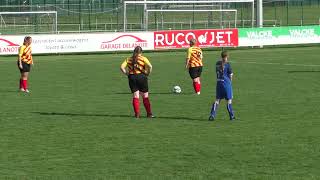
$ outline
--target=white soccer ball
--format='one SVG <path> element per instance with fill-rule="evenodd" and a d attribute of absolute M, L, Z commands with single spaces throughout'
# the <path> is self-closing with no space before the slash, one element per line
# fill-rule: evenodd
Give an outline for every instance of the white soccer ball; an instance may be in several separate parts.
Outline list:
<path fill-rule="evenodd" d="M 180 87 L 181 86 L 174 86 L 173 89 L 173 93 L 174 93 L 178 94 L 182 92 L 182 91 Z"/>

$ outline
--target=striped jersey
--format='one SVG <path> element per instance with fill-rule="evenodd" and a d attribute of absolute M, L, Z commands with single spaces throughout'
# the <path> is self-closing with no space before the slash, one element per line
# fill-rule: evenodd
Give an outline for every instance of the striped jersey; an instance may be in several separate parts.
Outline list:
<path fill-rule="evenodd" d="M 134 58 L 130 57 L 126 59 L 125 59 L 121 66 L 123 68 L 128 68 L 129 72 L 129 74 L 136 74 L 147 73 L 149 67 L 150 69 L 151 65 L 151 64 L 147 58 L 141 55 L 140 54 L 137 58 L 137 61 L 134 65 L 133 60 L 133 59 Z"/>
<path fill-rule="evenodd" d="M 26 63 L 28 64 L 32 64 L 33 62 L 32 53 L 31 55 L 32 51 L 31 46 L 27 46 L 23 45 L 21 47 L 20 45 L 19 52 L 19 57 L 21 57 L 21 60 Z"/>
<path fill-rule="evenodd" d="M 203 58 L 202 52 L 201 48 L 194 46 L 193 46 L 188 49 L 187 58 L 189 59 L 188 64 L 189 62 L 189 67 L 198 67 L 203 66 L 202 58 Z"/>

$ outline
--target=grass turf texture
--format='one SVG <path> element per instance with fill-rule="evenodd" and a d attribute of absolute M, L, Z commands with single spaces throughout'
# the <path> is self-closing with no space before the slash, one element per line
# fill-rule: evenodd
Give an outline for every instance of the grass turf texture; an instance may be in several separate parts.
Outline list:
<path fill-rule="evenodd" d="M 229 122 L 224 102 L 219 108 L 216 122 L 207 122 L 208 115 L 215 92 L 215 63 L 220 51 L 204 51 L 205 66 L 202 78 L 203 91 L 200 96 L 193 95 L 191 81 L 184 67 L 185 52 L 145 53 L 154 66 L 154 71 L 150 78 L 151 101 L 154 113 L 158 118 L 151 120 L 143 118 L 137 120 L 132 118 L 131 96 L 128 88 L 127 79 L 119 73 L 119 65 L 128 54 L 35 56 L 35 66 L 31 74 L 30 83 L 31 94 L 17 93 L 18 72 L 16 68 L 16 57 L 0 57 L 0 105 L 1 109 L 0 132 L 0 179 L 43 179 L 47 178 L 68 179 L 224 179 L 320 179 L 319 110 L 318 101 L 320 97 L 320 63 L 318 58 L 319 47 L 260 49 L 234 50 L 230 51 L 233 69 L 235 73 L 234 88 L 234 107 L 236 116 L 241 119 L 234 122 Z M 182 86 L 183 93 L 179 95 L 172 94 L 171 90 L 174 85 Z"/>

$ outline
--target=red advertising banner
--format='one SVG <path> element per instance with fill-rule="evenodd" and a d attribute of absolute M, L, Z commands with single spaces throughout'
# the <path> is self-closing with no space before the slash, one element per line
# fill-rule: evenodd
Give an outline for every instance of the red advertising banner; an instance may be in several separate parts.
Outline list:
<path fill-rule="evenodd" d="M 154 32 L 154 48 L 157 49 L 182 48 L 189 47 L 189 39 L 197 39 L 198 47 L 234 47 L 238 46 L 238 29 L 209 29 L 207 30 L 182 30 L 162 31 L 158 31 Z"/>

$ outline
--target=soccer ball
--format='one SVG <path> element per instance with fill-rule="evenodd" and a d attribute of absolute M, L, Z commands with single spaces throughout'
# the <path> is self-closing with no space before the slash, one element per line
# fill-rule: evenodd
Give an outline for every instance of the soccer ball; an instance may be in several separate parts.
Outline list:
<path fill-rule="evenodd" d="M 182 92 L 182 91 L 180 87 L 181 86 L 174 86 L 173 89 L 173 93 L 174 93 L 178 94 Z"/>

